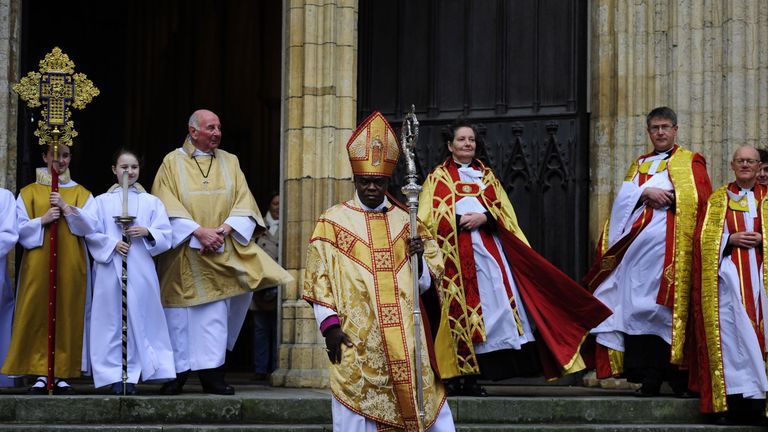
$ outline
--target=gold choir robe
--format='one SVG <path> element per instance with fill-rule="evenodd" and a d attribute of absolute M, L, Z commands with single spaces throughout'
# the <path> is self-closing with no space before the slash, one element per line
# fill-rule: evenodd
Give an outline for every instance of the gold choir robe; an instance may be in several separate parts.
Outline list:
<path fill-rule="evenodd" d="M 332 207 L 320 216 L 308 248 L 303 299 L 330 308 L 338 314 L 341 330 L 349 336 L 355 347 L 342 347 L 341 364 L 330 364 L 331 391 L 338 401 L 354 412 L 396 430 L 418 431 L 414 352 L 413 291 L 412 275 L 407 252 L 407 239 L 410 235 L 408 212 L 391 204 L 386 212 L 362 210 L 356 199 Z M 444 388 L 431 367 L 426 337 L 423 331 L 419 336 L 421 340 L 421 373 L 424 385 L 425 422 L 427 427 L 433 425 L 445 400 Z M 424 256 L 433 281 L 439 281 L 443 271 L 442 257 L 436 243 L 421 224 L 418 230 L 424 242 Z"/>
<path fill-rule="evenodd" d="M 47 375 L 48 365 L 48 306 L 50 235 L 48 227 L 44 227 L 42 246 L 24 250 L 20 269 L 15 312 L 10 347 L 1 372 L 10 375 Z M 57 249 L 58 259 L 56 307 L 55 369 L 54 376 L 58 378 L 68 378 L 79 377 L 82 370 L 86 369 L 82 363 L 83 355 L 83 337 L 86 301 L 87 281 L 86 246 L 83 239 L 73 234 L 63 214 L 58 221 Z M 50 209 L 51 180 L 47 170 L 38 170 L 38 181 L 21 189 L 18 200 L 23 202 L 29 220 L 41 217 Z M 75 184 L 70 187 L 59 187 L 59 193 L 66 203 L 82 209 L 91 196 L 90 192 L 81 185 Z M 62 183 L 68 176 L 61 175 Z"/>
<path fill-rule="evenodd" d="M 245 246 L 226 235 L 223 252 L 200 254 L 198 249 L 188 247 L 188 239 L 159 257 L 157 269 L 160 280 L 163 307 L 190 307 L 228 298 L 253 290 L 279 285 L 291 280 L 290 275 L 264 252 L 252 239 Z M 158 197 L 166 207 L 169 218 L 182 218 L 191 220 L 204 227 L 218 227 L 229 217 L 251 217 L 258 225 L 252 236 L 257 237 L 265 229 L 263 219 L 240 168 L 238 157 L 223 150 L 216 149 L 206 178 L 192 156 L 196 148 L 186 139 L 181 150 L 175 150 L 166 155 L 154 181 L 151 193 Z M 207 167 L 208 156 L 200 164 Z"/>

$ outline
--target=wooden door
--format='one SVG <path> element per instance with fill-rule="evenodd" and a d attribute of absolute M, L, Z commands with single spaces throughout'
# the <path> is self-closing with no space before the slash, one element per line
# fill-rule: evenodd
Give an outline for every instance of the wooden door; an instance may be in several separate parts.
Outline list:
<path fill-rule="evenodd" d="M 358 121 L 373 111 L 383 112 L 398 131 L 405 113 L 414 103 L 421 126 L 417 156 L 421 179 L 449 154 L 440 137 L 440 130 L 460 115 L 480 125 L 484 149 L 478 153 L 493 169 L 504 185 L 516 210 L 520 224 L 534 248 L 572 277 L 582 277 L 588 262 L 588 114 L 586 110 L 587 70 L 587 2 L 582 0 L 451 0 L 391 1 L 359 0 Z M 398 192 L 402 181 L 402 163 L 395 175 L 393 191 Z"/>

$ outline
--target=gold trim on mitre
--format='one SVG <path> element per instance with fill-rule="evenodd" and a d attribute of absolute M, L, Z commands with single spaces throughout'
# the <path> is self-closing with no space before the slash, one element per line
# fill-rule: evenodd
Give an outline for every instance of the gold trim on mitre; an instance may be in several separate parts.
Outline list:
<path fill-rule="evenodd" d="M 353 173 L 357 176 L 373 176 L 390 177 L 396 166 L 400 150 L 399 143 L 394 131 L 382 114 L 378 112 L 374 112 L 360 124 L 348 141 L 347 150 Z"/>

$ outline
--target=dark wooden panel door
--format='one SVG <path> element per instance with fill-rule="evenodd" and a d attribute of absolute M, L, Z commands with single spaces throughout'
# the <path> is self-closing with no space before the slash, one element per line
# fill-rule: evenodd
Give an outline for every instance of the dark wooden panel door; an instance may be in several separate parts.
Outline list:
<path fill-rule="evenodd" d="M 583 0 L 447 0 L 393 1 L 359 0 L 358 118 L 362 119 L 374 110 L 383 112 L 397 129 L 411 104 L 416 106 L 421 125 L 421 134 L 417 153 L 421 179 L 449 154 L 439 131 L 460 115 L 480 125 L 482 146 L 478 155 L 490 164 L 504 185 L 516 210 L 521 225 L 534 248 L 574 278 L 584 274 L 588 260 L 588 114 L 586 110 L 587 1 Z M 393 192 L 398 192 L 403 177 L 401 165 L 394 180 Z"/>
<path fill-rule="evenodd" d="M 140 182 L 149 189 L 163 156 L 183 142 L 189 115 L 197 108 L 208 108 L 219 114 L 223 127 L 222 148 L 237 155 L 250 187 L 263 211 L 279 184 L 279 167 L 282 4 L 276 1 L 231 0 L 214 4 L 205 0 L 135 0 L 128 2 L 93 2 L 85 0 L 24 0 L 23 5 L 21 72 L 38 70 L 38 62 L 57 45 L 75 62 L 77 71 L 86 74 L 102 92 L 83 111 L 74 110 L 73 118 L 79 134 L 73 152 L 72 177 L 98 195 L 116 181 L 110 169 L 113 152 L 122 147 L 129 148 L 143 156 Z M 18 183 L 22 186 L 34 180 L 34 168 L 42 164 L 31 117 L 40 111 L 20 107 Z"/>

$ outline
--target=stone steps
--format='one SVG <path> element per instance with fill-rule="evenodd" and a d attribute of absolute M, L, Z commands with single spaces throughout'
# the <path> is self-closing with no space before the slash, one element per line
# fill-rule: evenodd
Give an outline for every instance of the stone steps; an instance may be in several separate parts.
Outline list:
<path fill-rule="evenodd" d="M 151 394 L 156 388 L 146 387 L 142 390 L 147 396 L 121 397 L 107 395 L 96 391 L 80 396 L 25 396 L 20 389 L 15 394 L 4 391 L 0 397 L 0 432 L 28 430 L 49 431 L 156 431 L 171 432 L 312 431 L 331 431 L 330 393 L 326 390 L 273 388 L 261 386 L 239 386 L 236 396 L 216 396 L 197 393 L 195 386 L 183 395 L 170 397 Z M 669 397 L 638 398 L 626 392 L 575 387 L 511 387 L 489 387 L 492 396 L 485 398 L 450 398 L 449 402 L 459 431 L 474 432 L 512 431 L 577 432 L 597 430 L 604 432 L 681 432 L 734 430 L 754 432 L 766 430 L 758 427 L 741 426 L 737 428 L 708 425 L 698 410 L 698 400 Z"/>
<path fill-rule="evenodd" d="M 90 425 L 72 424 L 70 425 L 0 425 L 0 432 L 28 432 L 32 430 L 40 432 L 115 432 L 214 432 L 218 431 L 229 432 L 284 432 L 288 431 L 307 432 L 332 432 L 331 424 L 325 425 L 232 425 L 210 424 L 184 424 L 162 425 L 158 424 L 126 425 L 118 425 L 104 424 Z"/>
<path fill-rule="evenodd" d="M 0 425 L 0 432 L 27 432 L 31 430 L 42 432 L 97 432 L 213 432 L 217 431 L 230 432 L 283 432 L 287 431 L 306 432 L 332 432 L 331 425 L 257 425 L 185 424 L 162 425 L 158 424 L 124 425 L 102 424 L 83 425 L 79 424 L 56 425 Z M 631 425 L 601 424 L 588 425 L 548 424 L 527 424 L 519 425 L 497 424 L 459 424 L 456 432 L 588 432 L 592 431 L 599 432 L 704 432 L 713 431 L 765 432 L 765 428 L 756 426 L 677 425 L 661 424 L 641 424 Z"/>

